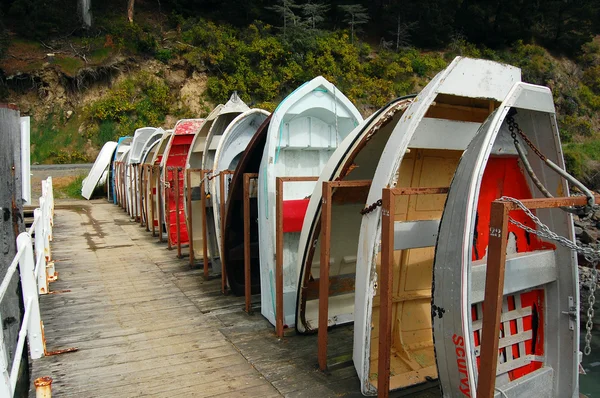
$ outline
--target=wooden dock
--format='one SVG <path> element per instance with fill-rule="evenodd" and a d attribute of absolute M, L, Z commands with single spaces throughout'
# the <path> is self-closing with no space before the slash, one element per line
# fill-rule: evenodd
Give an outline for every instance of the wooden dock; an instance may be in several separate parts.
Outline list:
<path fill-rule="evenodd" d="M 352 327 L 335 328 L 330 333 L 330 358 L 345 356 L 347 360 L 326 374 L 317 370 L 317 335 L 276 338 L 273 327 L 257 312 L 253 315 L 245 314 L 243 297 L 223 296 L 220 292 L 220 278 L 204 282 L 201 269 L 190 268 L 186 259 L 177 259 L 175 253 L 134 222 L 117 206 L 100 200 L 90 202 L 74 201 L 56 207 L 53 249 L 59 280 L 51 284 L 52 295 L 40 296 L 41 315 L 44 323 L 48 351 L 77 347 L 77 352 L 45 357 L 32 362 L 32 378 L 51 376 L 54 395 L 58 397 L 117 397 L 150 396 L 155 397 L 198 396 L 270 397 L 275 396 L 302 397 L 361 396 L 359 382 L 350 358 L 352 347 Z M 403 394 L 421 397 L 440 397 L 437 387 L 429 385 Z"/>

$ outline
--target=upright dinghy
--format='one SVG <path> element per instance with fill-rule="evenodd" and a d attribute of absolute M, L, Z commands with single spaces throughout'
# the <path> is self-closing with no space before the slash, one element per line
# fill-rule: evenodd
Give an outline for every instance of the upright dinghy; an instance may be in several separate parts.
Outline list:
<path fill-rule="evenodd" d="M 192 231 L 192 237 L 193 241 L 190 250 L 193 250 L 194 258 L 199 259 L 203 258 L 203 217 L 201 185 L 202 181 L 201 176 L 206 139 L 216 118 L 224 105 L 218 104 L 206 118 L 199 131 L 195 136 L 191 146 L 186 164 L 186 168 L 190 173 L 190 186 L 188 186 L 188 179 L 185 180 L 185 190 L 191 190 L 190 194 L 191 202 L 190 206 L 187 205 L 187 194 L 184 198 L 186 204 L 185 208 L 187 225 L 188 230 Z M 220 263 L 218 269 L 213 271 L 220 272 Z"/>
<path fill-rule="evenodd" d="M 237 295 L 243 295 L 245 286 L 244 255 L 244 225 L 240 220 L 244 219 L 244 173 L 257 174 L 259 169 L 266 141 L 267 133 L 271 118 L 269 115 L 256 132 L 241 155 L 229 184 L 229 193 L 226 210 L 225 218 L 223 258 L 226 264 L 227 277 L 231 290 Z M 249 207 L 250 215 L 249 219 L 250 223 L 250 266 L 251 294 L 256 294 L 260 292 L 259 240 L 258 233 L 258 208 L 256 186 L 255 184 L 250 187 Z"/>
<path fill-rule="evenodd" d="M 161 173 L 164 181 L 168 183 L 164 188 L 164 208 L 165 222 L 168 226 L 168 239 L 172 245 L 180 244 L 184 245 L 189 243 L 184 208 L 184 183 L 185 177 L 183 172 L 177 172 L 178 167 L 184 170 L 192 141 L 202 126 L 204 119 L 184 119 L 178 121 L 174 128 L 172 137 L 168 144 L 161 162 L 163 166 Z M 179 243 L 177 240 L 177 220 L 179 217 Z M 177 183 L 179 187 L 179 192 L 175 192 Z"/>
<path fill-rule="evenodd" d="M 300 273 L 296 314 L 296 330 L 300 333 L 315 331 L 318 323 L 320 270 L 322 189 L 324 181 L 344 181 L 371 180 L 384 147 L 392 131 L 414 96 L 395 99 L 386 105 L 352 131 L 340 144 L 323 169 L 311 195 L 299 240 L 298 257 L 298 267 Z M 337 194 L 337 200 L 332 202 L 330 253 L 330 295 L 328 299 L 328 326 L 352 322 L 354 310 L 354 285 L 356 262 L 356 254 L 362 217 L 359 212 L 365 207 L 364 201 L 360 202 L 346 191 Z"/>
<path fill-rule="evenodd" d="M 217 172 L 213 169 L 215 161 L 216 152 L 219 145 L 227 128 L 230 124 L 237 116 L 250 109 L 239 97 L 235 91 L 227 103 L 221 108 L 210 129 L 206 138 L 203 152 L 202 163 L 202 168 L 210 173 L 207 177 L 204 186 L 204 194 L 208 196 L 212 194 L 214 185 L 218 179 Z M 215 227 L 217 211 L 213 206 L 213 200 L 209 198 L 206 202 L 206 213 L 207 245 L 213 272 L 216 273 L 221 272 L 221 263 L 217 233 Z"/>
<path fill-rule="evenodd" d="M 105 143 L 97 157 L 88 175 L 82 185 L 81 193 L 84 198 L 89 200 L 92 196 L 93 192 L 110 166 L 113 155 L 117 146 L 117 142 L 110 141 Z"/>
<path fill-rule="evenodd" d="M 127 163 L 127 176 L 126 183 L 127 191 L 130 192 L 131 201 L 128 205 L 128 210 L 130 215 L 135 218 L 140 216 L 140 209 L 138 209 L 138 204 L 140 199 L 141 189 L 136 187 L 139 176 L 140 170 L 133 168 L 141 162 L 143 152 L 149 140 L 156 140 L 160 138 L 162 129 L 158 132 L 156 127 L 144 127 L 136 130 L 132 140 L 130 154 Z"/>
<path fill-rule="evenodd" d="M 317 177 L 338 145 L 362 120 L 360 113 L 345 95 L 323 77 L 319 76 L 298 88 L 281 102 L 273 114 L 270 122 L 265 149 L 261 161 L 258 186 L 259 194 L 259 223 L 261 286 L 261 312 L 271 323 L 275 325 L 275 256 L 276 234 L 276 178 L 289 176 Z M 295 324 L 296 293 L 299 270 L 297 268 L 297 255 L 299 234 L 308 201 L 306 197 L 311 194 L 315 183 L 311 182 L 291 182 L 285 185 L 283 200 L 283 228 L 286 233 L 283 240 L 284 316 L 283 323 L 291 327 Z M 294 221 L 290 216 L 293 212 Z"/>
<path fill-rule="evenodd" d="M 252 138 L 264 121 L 269 116 L 269 112 L 261 109 L 251 109 L 240 114 L 231 122 L 223 133 L 216 150 L 214 160 L 212 167 L 213 175 L 218 175 L 222 172 L 228 171 L 233 172 Z M 211 196 L 214 220 L 215 235 L 221 259 L 225 253 L 222 247 L 221 203 L 227 201 L 229 190 L 229 182 L 232 176 L 226 176 L 223 189 L 224 197 L 221 197 L 221 190 L 220 185 L 221 179 L 217 177 L 213 178 Z"/>
<path fill-rule="evenodd" d="M 155 227 L 163 228 L 164 218 L 163 216 L 161 220 L 160 214 L 161 208 L 164 208 L 161 201 L 164 193 L 163 187 L 161 182 L 162 175 L 163 157 L 173 134 L 173 130 L 166 130 L 163 134 L 156 147 L 152 152 L 152 157 L 148 156 L 147 162 L 154 167 L 158 165 L 158 170 L 153 174 L 153 178 L 148 185 L 147 195 L 149 198 L 149 202 L 153 202 L 150 198 L 151 195 L 155 197 L 154 201 L 154 216 L 155 218 L 153 222 Z"/>
<path fill-rule="evenodd" d="M 129 136 L 128 136 L 118 138 L 117 146 L 112 161 L 109 176 L 109 180 L 111 185 L 113 201 L 114 204 L 118 204 L 120 200 L 120 193 L 118 189 L 116 189 L 117 185 L 116 182 L 120 178 L 116 173 L 115 166 L 115 162 L 124 160 L 123 159 L 124 154 L 130 150 L 130 145 L 133 138 Z"/>
<path fill-rule="evenodd" d="M 371 395 L 377 392 L 380 299 L 377 280 L 379 272 L 381 228 L 381 208 L 376 205 L 385 187 L 448 187 L 461 155 L 476 134 L 481 124 L 507 95 L 514 83 L 520 81 L 520 69 L 489 61 L 457 57 L 448 67 L 437 75 L 421 92 L 404 113 L 387 142 L 375 171 L 367 199 L 368 209 L 362 217 L 357 256 L 355 298 L 355 314 L 353 359 L 360 381 L 363 394 Z M 397 197 L 395 219 L 395 259 L 393 285 L 390 390 L 406 388 L 437 378 L 431 327 L 431 269 L 433 262 L 435 238 L 445 201 L 445 195 L 411 195 Z"/>
<path fill-rule="evenodd" d="M 464 154 L 456 171 L 441 220 L 434 264 L 433 328 L 440 383 L 445 397 L 475 396 L 478 373 L 481 337 L 491 202 L 503 196 L 519 199 L 543 197 L 525 170 L 530 169 L 549 192 L 556 196 L 568 196 L 567 183 L 559 175 L 547 168 L 533 146 L 554 163 L 564 168 L 552 94 L 548 88 L 521 83 L 514 86 L 501 106 L 490 116 Z M 579 326 L 578 317 L 569 315 L 570 307 L 578 308 L 578 271 L 574 252 L 563 246 L 546 241 L 509 222 L 508 241 L 496 383 L 496 397 L 578 397 L 578 348 Z M 560 236 L 573 240 L 574 232 L 570 214 L 560 209 L 535 211 L 539 220 Z M 523 211 L 513 211 L 509 217 L 534 230 L 539 228 Z M 522 131 L 525 137 L 517 134 L 512 137 L 509 128 Z M 530 148 L 526 137 L 534 144 Z M 522 148 L 520 157 L 517 145 Z"/>

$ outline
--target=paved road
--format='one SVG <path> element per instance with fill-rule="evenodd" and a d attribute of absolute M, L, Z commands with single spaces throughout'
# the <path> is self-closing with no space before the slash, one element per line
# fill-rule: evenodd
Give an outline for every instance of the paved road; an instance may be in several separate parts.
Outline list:
<path fill-rule="evenodd" d="M 79 176 L 82 175 L 87 175 L 93 164 L 60 164 L 56 165 L 52 165 L 31 165 L 31 173 L 32 205 L 38 205 L 37 198 L 41 197 L 41 181 L 49 176 L 53 177 L 53 182 L 55 189 L 55 196 L 61 199 L 60 188 L 66 186 Z M 56 192 L 58 187 L 58 192 Z"/>

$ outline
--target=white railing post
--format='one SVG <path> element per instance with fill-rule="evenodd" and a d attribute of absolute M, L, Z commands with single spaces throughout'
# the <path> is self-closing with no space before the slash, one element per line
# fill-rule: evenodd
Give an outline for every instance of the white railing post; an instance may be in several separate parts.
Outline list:
<path fill-rule="evenodd" d="M 30 302 L 30 313 L 26 326 L 31 358 L 36 359 L 41 358 L 44 354 L 44 345 L 42 333 L 42 326 L 39 308 L 38 291 L 34 271 L 34 255 L 32 246 L 31 237 L 28 233 L 24 232 L 19 235 L 17 239 L 17 246 L 26 248 L 19 261 L 19 266 L 23 299 L 26 306 L 25 310 L 27 313 L 27 306 Z"/>
<path fill-rule="evenodd" d="M 8 358 L 4 340 L 4 335 L 0 332 L 0 369 L 2 373 L 0 376 L 0 397 L 11 397 L 13 396 L 10 379 Z"/>
<path fill-rule="evenodd" d="M 35 242 L 34 246 L 35 250 L 35 273 L 37 277 L 38 290 L 39 294 L 47 294 L 49 290 L 48 287 L 47 266 L 45 254 L 45 248 L 42 215 L 42 210 L 38 208 L 34 210 L 34 220 L 35 224 L 34 237 Z"/>
<path fill-rule="evenodd" d="M 48 175 L 47 180 L 47 185 L 48 197 L 50 201 L 50 216 L 51 226 L 53 226 L 53 221 L 55 205 L 54 200 L 53 188 L 53 184 L 52 177 Z"/>

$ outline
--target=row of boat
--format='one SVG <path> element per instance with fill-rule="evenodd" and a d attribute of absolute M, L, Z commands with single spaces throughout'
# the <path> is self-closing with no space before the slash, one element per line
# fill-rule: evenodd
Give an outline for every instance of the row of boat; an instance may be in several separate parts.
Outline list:
<path fill-rule="evenodd" d="M 171 245 L 188 245 L 196 258 L 202 258 L 205 245 L 213 275 L 221 274 L 224 263 L 228 285 L 235 294 L 244 295 L 244 174 L 256 174 L 249 200 L 251 279 L 252 293 L 260 293 L 262 315 L 275 326 L 277 320 L 276 279 L 278 255 L 283 269 L 283 323 L 303 335 L 318 330 L 321 227 L 324 182 L 368 182 L 365 190 L 332 190 L 330 215 L 328 327 L 354 322 L 353 360 L 365 396 L 377 393 L 380 293 L 378 283 L 381 261 L 382 188 L 448 187 L 445 193 L 400 195 L 395 200 L 390 390 L 407 388 L 439 379 L 444 397 L 476 396 L 491 201 L 506 195 L 520 199 L 543 197 L 532 176 L 555 196 L 569 195 L 566 181 L 548 169 L 536 149 L 564 169 L 552 93 L 548 88 L 522 83 L 519 68 L 488 61 L 458 57 L 417 95 L 395 99 L 364 120 L 350 100 L 322 76 L 309 81 L 287 96 L 271 114 L 261 109 L 250 109 L 235 93 L 225 105 L 219 105 L 204 119 L 180 120 L 172 130 L 145 128 L 104 146 L 81 191 L 88 200 L 99 181 L 106 179 L 110 198 L 126 207 L 130 215 L 166 232 Z M 569 249 L 541 240 L 538 236 L 510 224 L 495 396 L 578 396 L 579 321 L 571 308 L 579 298 L 576 258 Z M 573 240 L 572 216 L 560 210 L 539 210 L 536 215 L 554 231 Z M 535 230 L 538 226 L 522 212 L 513 212 L 512 217 Z M 277 177 L 286 182 L 278 198 Z M 513 134 L 516 125 L 529 140 Z M 153 167 L 161 176 L 143 176 Z"/>

